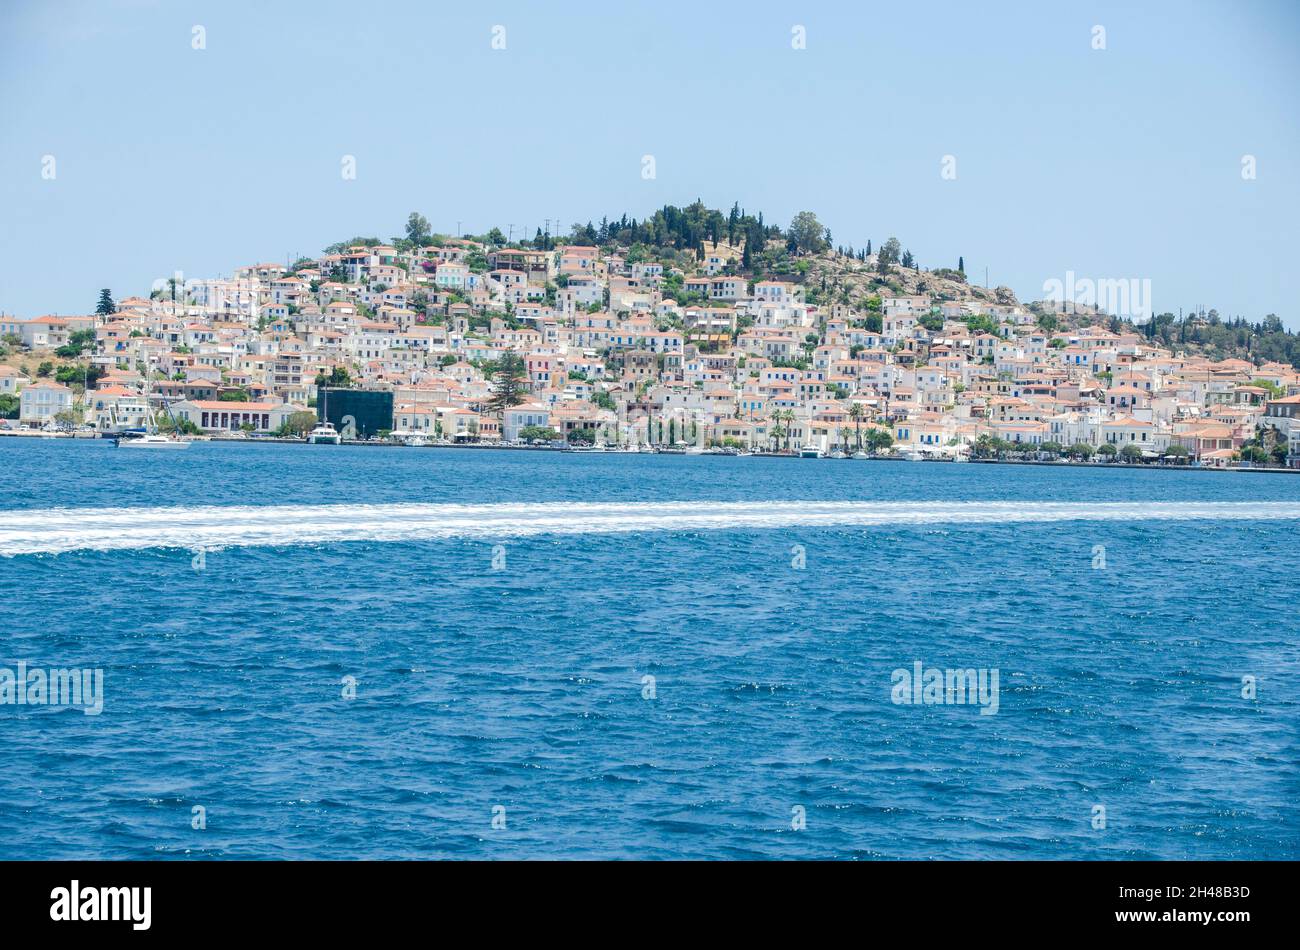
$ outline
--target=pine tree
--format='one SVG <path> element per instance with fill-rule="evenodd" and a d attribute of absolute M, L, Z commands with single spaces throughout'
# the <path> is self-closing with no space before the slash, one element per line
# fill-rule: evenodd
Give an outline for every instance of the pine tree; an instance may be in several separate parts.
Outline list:
<path fill-rule="evenodd" d="M 958 272 L 965 276 L 964 261 L 964 257 L 959 256 L 958 269 L 957 267 Z"/>
<path fill-rule="evenodd" d="M 116 312 L 117 308 L 115 303 L 112 298 L 110 289 L 105 288 L 100 291 L 99 300 L 95 312 L 98 315 L 110 315 Z"/>
<path fill-rule="evenodd" d="M 494 391 L 487 404 L 489 411 L 499 413 L 505 409 L 523 403 L 526 398 L 526 368 L 522 358 L 514 353 L 505 353 L 497 363 L 491 375 Z"/>

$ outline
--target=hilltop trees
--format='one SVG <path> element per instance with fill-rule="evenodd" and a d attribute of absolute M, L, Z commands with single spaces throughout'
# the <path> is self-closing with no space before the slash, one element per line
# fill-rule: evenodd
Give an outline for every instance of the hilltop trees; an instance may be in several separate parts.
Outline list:
<path fill-rule="evenodd" d="M 586 227 L 594 227 L 594 243 L 601 245 L 614 243 L 630 246 L 640 244 L 660 248 L 671 248 L 678 251 L 702 252 L 705 242 L 736 244 L 743 240 L 746 253 L 762 252 L 769 237 L 782 237 L 782 230 L 764 224 L 763 215 L 751 216 L 735 205 L 727 216 L 698 200 L 683 208 L 667 205 L 648 218 L 639 221 L 625 214 L 615 219 L 603 218 L 599 227 L 583 226 L 584 237 L 591 238 Z"/>
<path fill-rule="evenodd" d="M 1174 349 L 1187 346 L 1200 347 L 1212 360 L 1235 357 L 1251 360 L 1258 365 L 1272 360 L 1300 367 L 1300 334 L 1286 330 L 1276 314 L 1268 314 L 1261 322 L 1253 323 L 1241 317 L 1222 318 L 1214 309 L 1205 313 L 1193 312 L 1181 318 L 1170 312 L 1158 314 L 1135 328 L 1155 344 Z"/>
<path fill-rule="evenodd" d="M 406 228 L 406 237 L 412 244 L 417 246 L 426 244 L 432 235 L 429 222 L 423 215 L 413 211 L 408 217 Z"/>
<path fill-rule="evenodd" d="M 802 211 L 795 215 L 787 232 L 787 238 L 792 250 L 798 253 L 819 253 L 830 247 L 830 233 L 819 221 L 814 212 Z"/>
<path fill-rule="evenodd" d="M 881 247 L 878 254 L 878 262 L 881 266 L 882 270 L 887 269 L 888 265 L 896 264 L 900 262 L 902 249 L 900 243 L 896 237 L 890 237 Z"/>
<path fill-rule="evenodd" d="M 576 221 L 571 227 L 569 238 L 571 244 L 583 246 L 596 246 L 598 242 L 598 232 L 590 221 L 584 225 Z"/>

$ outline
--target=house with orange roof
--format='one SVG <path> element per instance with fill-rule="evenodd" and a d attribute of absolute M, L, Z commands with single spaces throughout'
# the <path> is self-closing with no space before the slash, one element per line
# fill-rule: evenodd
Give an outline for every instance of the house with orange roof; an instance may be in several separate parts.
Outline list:
<path fill-rule="evenodd" d="M 250 427 L 252 431 L 267 434 L 278 430 L 293 413 L 305 411 L 304 406 L 286 402 L 250 402 L 187 400 L 171 404 L 170 411 L 178 419 L 185 419 L 207 432 L 237 431 L 245 427 Z"/>
<path fill-rule="evenodd" d="M 68 319 L 47 315 L 24 321 L 17 321 L 16 327 L 24 345 L 32 349 L 53 349 L 67 344 L 71 330 Z"/>
<path fill-rule="evenodd" d="M 150 419 L 150 407 L 146 397 L 134 389 L 111 383 L 92 390 L 85 395 L 86 411 L 86 422 L 102 432 L 120 432 L 124 430 L 143 427 Z"/>

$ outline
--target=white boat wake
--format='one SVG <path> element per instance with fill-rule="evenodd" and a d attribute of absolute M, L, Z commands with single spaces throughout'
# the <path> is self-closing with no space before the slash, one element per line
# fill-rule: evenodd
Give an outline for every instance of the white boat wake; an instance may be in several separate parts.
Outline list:
<path fill-rule="evenodd" d="M 1139 503 L 796 501 L 676 501 L 635 503 L 571 503 L 316 505 L 120 508 L 71 508 L 0 511 L 0 556 L 156 548 L 215 549 L 236 546 L 270 546 L 355 541 L 397 541 L 457 538 L 499 539 L 544 534 L 566 535 L 629 532 L 852 526 L 1000 524 L 1054 522 L 1227 521 L 1300 520 L 1300 502 L 1191 502 Z"/>

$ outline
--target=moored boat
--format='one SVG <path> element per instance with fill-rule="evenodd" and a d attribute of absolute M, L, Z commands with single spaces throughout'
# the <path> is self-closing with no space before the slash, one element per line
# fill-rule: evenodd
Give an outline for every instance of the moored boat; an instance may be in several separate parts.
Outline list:
<path fill-rule="evenodd" d="M 156 433 L 145 433 L 145 434 L 133 437 L 120 437 L 114 440 L 117 447 L 122 448 L 155 449 L 187 449 L 190 445 L 189 441 Z"/>
<path fill-rule="evenodd" d="M 341 436 L 330 422 L 324 422 L 312 429 L 307 438 L 308 444 L 328 444 L 337 445 L 341 444 Z"/>

